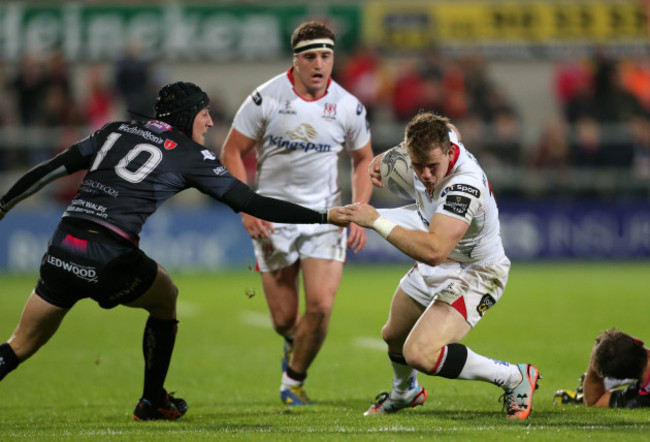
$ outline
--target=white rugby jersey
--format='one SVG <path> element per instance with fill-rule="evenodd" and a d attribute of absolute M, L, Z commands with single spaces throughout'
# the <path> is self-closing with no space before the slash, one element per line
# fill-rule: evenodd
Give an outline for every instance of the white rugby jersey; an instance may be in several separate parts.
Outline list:
<path fill-rule="evenodd" d="M 497 204 L 485 174 L 475 157 L 460 143 L 455 135 L 450 130 L 450 139 L 457 147 L 457 156 L 449 173 L 435 189 L 433 194 L 428 193 L 424 185 L 415 176 L 416 204 L 418 213 L 427 230 L 431 219 L 435 213 L 440 213 L 463 221 L 470 225 L 468 230 L 450 254 L 449 258 L 466 263 L 486 261 L 506 255 L 501 240 Z"/>
<path fill-rule="evenodd" d="M 338 157 L 343 150 L 353 151 L 361 148 L 369 142 L 370 136 L 365 107 L 352 95 L 331 79 L 326 94 L 317 100 L 309 101 L 301 97 L 293 90 L 292 67 L 288 72 L 278 75 L 256 89 L 242 104 L 233 121 L 233 128 L 248 137 L 258 141 L 256 185 L 260 194 L 290 201 L 312 209 L 319 210 L 341 204 L 341 190 L 338 180 Z"/>

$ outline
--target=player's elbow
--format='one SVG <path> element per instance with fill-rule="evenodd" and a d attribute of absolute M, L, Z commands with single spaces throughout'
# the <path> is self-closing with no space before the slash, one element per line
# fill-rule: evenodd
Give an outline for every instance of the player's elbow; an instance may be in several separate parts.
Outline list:
<path fill-rule="evenodd" d="M 436 266 L 442 264 L 447 259 L 447 255 L 443 254 L 436 250 L 430 249 L 425 252 L 418 260 L 421 262 L 430 266 Z"/>
<path fill-rule="evenodd" d="M 589 407 L 593 407 L 608 408 L 609 406 L 609 400 L 611 393 L 607 392 L 601 395 L 595 394 L 591 394 L 587 391 L 585 391 L 583 401 L 585 405 Z"/>

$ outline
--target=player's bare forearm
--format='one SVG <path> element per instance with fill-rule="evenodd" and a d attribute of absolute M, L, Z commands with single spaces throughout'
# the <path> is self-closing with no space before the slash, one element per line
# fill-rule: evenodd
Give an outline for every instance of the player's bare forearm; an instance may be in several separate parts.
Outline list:
<path fill-rule="evenodd" d="M 351 179 L 352 187 L 352 202 L 357 202 L 366 203 L 370 201 L 373 186 L 368 173 L 370 164 L 373 159 L 370 143 L 369 143 L 361 149 L 351 152 L 352 164 L 352 175 Z"/>
<path fill-rule="evenodd" d="M 220 159 L 221 161 L 231 174 L 243 182 L 247 184 L 247 173 L 243 161 L 243 157 L 254 148 L 256 141 L 242 134 L 232 127 L 221 149 Z"/>
<path fill-rule="evenodd" d="M 595 407 L 600 407 L 604 408 L 609 407 L 609 403 L 611 392 L 606 389 L 603 377 L 598 373 L 593 361 L 593 356 L 590 359 L 589 367 L 586 374 L 583 386 L 584 392 L 584 399 L 585 405 Z"/>
<path fill-rule="evenodd" d="M 232 175 L 247 185 L 247 173 L 243 161 L 243 156 L 255 146 L 256 141 L 247 137 L 240 133 L 232 127 L 222 147 L 220 156 L 220 160 Z M 269 237 L 269 231 L 273 231 L 272 223 L 257 218 L 242 212 L 242 223 L 252 238 L 265 238 Z"/>
<path fill-rule="evenodd" d="M 355 223 L 363 227 L 372 228 L 383 236 L 398 249 L 415 260 L 434 266 L 446 261 L 452 250 L 467 230 L 468 225 L 462 221 L 441 215 L 435 215 L 431 223 L 432 228 L 428 232 L 407 229 L 399 226 L 381 217 L 374 207 L 368 204 L 352 204 L 339 209 L 344 219 Z M 382 218 L 384 222 L 377 222 Z"/>
<path fill-rule="evenodd" d="M 375 156 L 373 160 L 370 163 L 368 169 L 368 174 L 370 178 L 372 185 L 379 188 L 385 188 L 386 186 L 381 180 L 381 173 L 380 169 L 381 167 L 381 163 L 384 153 L 380 153 L 379 155 Z"/>

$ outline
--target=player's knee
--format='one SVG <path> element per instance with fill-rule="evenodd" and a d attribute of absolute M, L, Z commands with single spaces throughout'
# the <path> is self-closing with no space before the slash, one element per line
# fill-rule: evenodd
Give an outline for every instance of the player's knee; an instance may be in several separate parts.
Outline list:
<path fill-rule="evenodd" d="M 428 373 L 433 370 L 437 361 L 440 349 L 432 348 L 424 343 L 420 342 L 407 341 L 403 347 L 403 355 L 408 365 L 422 372 Z"/>
<path fill-rule="evenodd" d="M 167 308 L 172 309 L 176 309 L 177 300 L 179 292 L 178 287 L 172 282 L 165 298 L 165 304 Z"/>
<path fill-rule="evenodd" d="M 386 343 L 391 351 L 402 354 L 402 348 L 406 339 L 408 335 L 404 334 L 403 330 L 393 328 L 390 322 L 386 323 L 382 329 L 382 338 Z"/>
<path fill-rule="evenodd" d="M 305 316 L 309 318 L 310 321 L 315 321 L 319 322 L 326 321 L 329 317 L 331 313 L 331 305 L 328 303 L 319 303 L 306 306 L 305 312 Z"/>
<path fill-rule="evenodd" d="M 284 316 L 276 317 L 274 316 L 272 320 L 273 329 L 279 334 L 283 336 L 289 336 L 295 328 L 296 320 L 296 316 Z"/>

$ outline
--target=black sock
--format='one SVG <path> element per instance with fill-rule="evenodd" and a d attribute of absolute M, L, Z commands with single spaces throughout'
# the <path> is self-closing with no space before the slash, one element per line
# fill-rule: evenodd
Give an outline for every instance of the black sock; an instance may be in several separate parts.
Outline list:
<path fill-rule="evenodd" d="M 0 380 L 1 380 L 18 366 L 20 362 L 14 351 L 8 343 L 0 344 Z"/>
<path fill-rule="evenodd" d="M 397 355 L 390 352 L 388 352 L 388 356 L 391 361 L 402 365 L 408 365 L 406 362 L 405 358 L 401 355 Z"/>
<path fill-rule="evenodd" d="M 178 321 L 175 319 L 166 320 L 156 319 L 150 316 L 147 321 L 145 328 L 143 339 L 143 354 L 145 362 L 144 387 L 142 397 L 148 400 L 154 405 L 160 404 L 165 398 L 164 382 L 166 377 L 174 346 Z"/>
<path fill-rule="evenodd" d="M 291 378 L 297 381 L 302 382 L 306 379 L 307 374 L 305 373 L 300 373 L 296 372 L 289 367 L 287 367 L 286 372 L 287 375 Z"/>
<path fill-rule="evenodd" d="M 460 374 L 467 360 L 467 347 L 461 344 L 454 343 L 446 345 L 447 353 L 443 366 L 437 369 L 437 375 L 445 378 L 454 379 Z M 444 347 L 441 351 L 445 351 Z"/>

